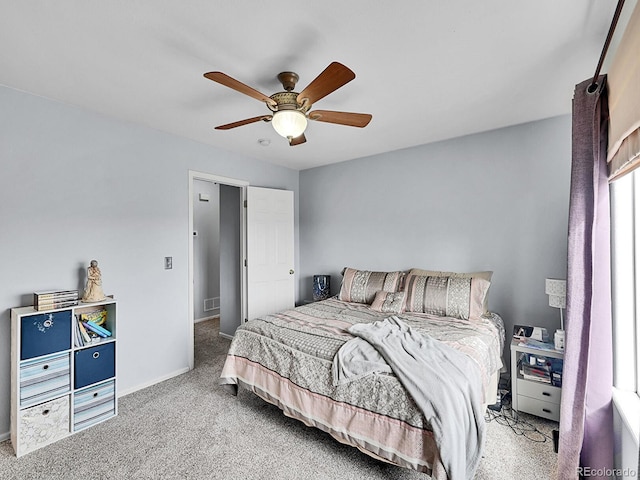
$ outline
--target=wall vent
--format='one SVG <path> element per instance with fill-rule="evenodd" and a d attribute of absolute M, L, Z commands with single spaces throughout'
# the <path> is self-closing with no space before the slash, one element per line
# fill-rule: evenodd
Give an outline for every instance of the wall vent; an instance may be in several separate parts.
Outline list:
<path fill-rule="evenodd" d="M 212 297 L 214 298 L 209 298 L 204 300 L 204 306 L 203 310 L 205 311 L 209 311 L 216 310 L 220 308 L 220 298 L 218 297 Z"/>

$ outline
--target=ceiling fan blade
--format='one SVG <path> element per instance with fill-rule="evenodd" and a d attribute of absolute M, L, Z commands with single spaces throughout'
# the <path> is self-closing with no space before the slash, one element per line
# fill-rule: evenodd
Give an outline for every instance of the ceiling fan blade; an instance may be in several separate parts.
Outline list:
<path fill-rule="evenodd" d="M 321 110 L 314 110 L 308 114 L 309 119 L 324 122 L 344 125 L 358 127 L 362 128 L 368 125 L 372 118 L 372 115 L 368 114 L 344 112 Z"/>
<path fill-rule="evenodd" d="M 297 103 L 302 103 L 305 98 L 309 104 L 312 104 L 341 87 L 355 78 L 355 73 L 345 66 L 337 62 L 333 62 L 322 72 L 297 96 Z"/>
<path fill-rule="evenodd" d="M 297 137 L 293 138 L 292 137 L 289 141 L 290 146 L 294 146 L 299 145 L 306 142 L 306 138 L 303 132 L 302 134 Z"/>
<path fill-rule="evenodd" d="M 235 122 L 215 127 L 215 129 L 222 130 L 227 130 L 241 126 L 257 122 L 261 120 L 267 122 L 272 119 L 272 115 L 263 115 L 261 116 L 255 117 Z"/>
<path fill-rule="evenodd" d="M 258 100 L 265 102 L 273 106 L 278 104 L 268 96 L 252 88 L 229 76 L 221 72 L 209 72 L 204 74 L 204 77 L 240 92 Z"/>

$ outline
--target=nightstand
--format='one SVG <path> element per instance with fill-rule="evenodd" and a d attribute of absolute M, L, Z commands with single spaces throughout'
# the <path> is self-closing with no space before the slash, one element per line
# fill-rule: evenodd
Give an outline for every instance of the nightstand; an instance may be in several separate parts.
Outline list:
<path fill-rule="evenodd" d="M 296 307 L 307 305 L 311 303 L 314 303 L 314 300 L 306 299 L 302 299 L 295 304 Z"/>
<path fill-rule="evenodd" d="M 563 360 L 563 351 L 547 348 L 541 349 L 528 346 L 513 338 L 511 346 L 512 409 L 519 412 L 524 412 L 559 422 L 560 416 L 560 408 Z"/>

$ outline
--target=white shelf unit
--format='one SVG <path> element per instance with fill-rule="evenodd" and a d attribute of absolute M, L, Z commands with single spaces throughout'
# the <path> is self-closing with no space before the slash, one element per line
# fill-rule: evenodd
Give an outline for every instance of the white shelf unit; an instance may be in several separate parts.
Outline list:
<path fill-rule="evenodd" d="M 117 415 L 116 377 L 116 302 L 112 297 L 100 302 L 82 303 L 71 307 L 38 311 L 31 307 L 11 308 L 11 441 L 15 452 L 18 457 L 48 445 L 76 432 L 94 425 Z M 106 318 L 104 327 L 111 332 L 111 336 L 90 342 L 82 346 L 78 345 L 75 339 L 75 324 L 79 315 L 97 310 L 106 310 Z"/>
<path fill-rule="evenodd" d="M 524 412 L 559 422 L 560 416 L 560 406 L 562 387 L 524 378 L 520 371 L 519 362 L 523 354 L 530 355 L 543 359 L 558 359 L 563 360 L 564 352 L 559 350 L 551 349 L 538 349 L 520 345 L 520 340 L 514 339 L 511 344 L 511 368 L 512 390 L 512 407 L 514 411 Z"/>

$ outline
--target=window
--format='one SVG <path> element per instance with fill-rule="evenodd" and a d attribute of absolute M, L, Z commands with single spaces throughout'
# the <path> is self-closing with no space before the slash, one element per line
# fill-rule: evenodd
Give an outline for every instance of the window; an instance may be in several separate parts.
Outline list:
<path fill-rule="evenodd" d="M 614 384 L 617 389 L 638 393 L 640 384 L 640 356 L 638 351 L 640 344 L 640 311 L 640 176 L 640 169 L 620 178 L 611 184 L 611 212 L 612 290 L 613 322 Z"/>

